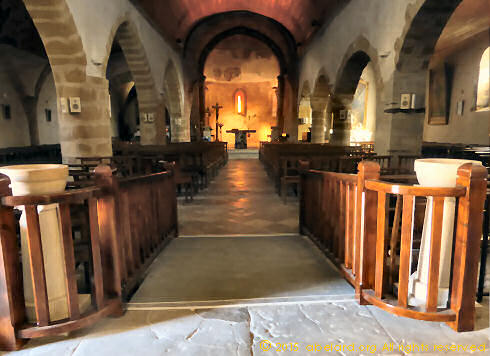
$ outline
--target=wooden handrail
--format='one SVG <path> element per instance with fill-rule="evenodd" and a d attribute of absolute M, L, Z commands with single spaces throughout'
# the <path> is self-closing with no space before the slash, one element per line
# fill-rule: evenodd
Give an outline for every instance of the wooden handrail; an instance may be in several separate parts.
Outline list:
<path fill-rule="evenodd" d="M 397 183 L 380 181 L 380 165 L 372 161 L 364 161 L 359 164 L 357 176 L 307 169 L 301 171 L 300 227 L 302 232 L 310 236 L 334 263 L 338 265 L 345 278 L 355 287 L 356 296 L 361 304 L 371 304 L 397 315 L 422 320 L 445 322 L 457 331 L 473 330 L 475 318 L 474 304 L 478 262 L 478 252 L 481 236 L 482 214 L 486 191 L 487 170 L 481 166 L 466 164 L 459 168 L 456 188 L 410 186 Z M 424 306 L 413 307 L 409 299 L 409 282 L 412 268 L 411 264 L 413 248 L 414 229 L 421 229 L 420 209 L 425 207 L 426 197 L 432 212 L 431 220 L 430 243 L 426 251 L 428 255 L 427 278 L 427 298 Z M 444 208 L 447 198 L 457 202 L 456 230 L 454 234 L 454 249 L 451 262 L 450 297 L 448 308 L 440 308 L 439 301 L 440 286 L 439 277 L 442 262 L 441 258 Z M 394 274 L 396 256 L 399 252 L 399 272 Z"/>
<path fill-rule="evenodd" d="M 466 195 L 466 187 L 458 186 L 454 188 L 423 187 L 410 185 L 405 185 L 394 183 L 377 180 L 366 180 L 365 185 L 366 189 L 374 191 L 392 194 L 405 195 L 409 195 L 421 197 L 431 196 L 436 197 L 460 197 Z"/>
<path fill-rule="evenodd" d="M 0 174 L 0 348 L 7 350 L 16 350 L 29 338 L 51 336 L 91 325 L 101 318 L 110 315 L 122 315 L 122 299 L 130 295 L 142 280 L 145 270 L 170 238 L 178 233 L 176 188 L 173 173 L 163 172 L 120 180 L 113 176 L 113 171 L 108 165 L 95 168 L 95 185 L 87 188 L 69 190 L 61 193 L 25 196 L 12 196 L 9 188 L 10 180 Z M 51 320 L 49 308 L 47 277 L 44 265 L 43 241 L 41 234 L 38 206 L 57 204 L 60 219 L 62 256 L 66 277 L 66 299 L 69 318 L 61 320 Z M 71 207 L 86 209 L 89 225 L 89 240 L 92 271 L 90 278 L 92 285 L 90 293 L 93 303 L 89 310 L 81 310 L 79 304 L 71 214 Z M 34 297 L 35 323 L 27 322 L 18 239 L 13 208 L 24 205 L 27 224 L 27 248 L 29 252 L 27 259 L 30 268 Z"/>
<path fill-rule="evenodd" d="M 70 190 L 60 193 L 40 195 L 16 196 L 5 196 L 1 198 L 1 203 L 2 205 L 11 207 L 29 205 L 45 205 L 59 203 L 72 203 L 82 201 L 101 194 L 101 188 L 97 186 L 93 186 L 85 188 Z"/>

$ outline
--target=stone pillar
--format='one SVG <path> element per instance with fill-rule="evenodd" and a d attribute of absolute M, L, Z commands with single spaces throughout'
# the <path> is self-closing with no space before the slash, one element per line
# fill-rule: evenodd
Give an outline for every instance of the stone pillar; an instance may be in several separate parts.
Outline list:
<path fill-rule="evenodd" d="M 311 138 L 311 142 L 314 143 L 324 143 L 325 141 L 325 110 L 322 111 L 312 110 L 312 115 Z"/>
<path fill-rule="evenodd" d="M 334 145 L 341 146 L 350 146 L 351 123 L 349 118 L 342 120 L 339 119 L 340 115 L 338 111 L 334 116 L 333 125 L 333 132 L 330 136 L 330 143 Z"/>
<path fill-rule="evenodd" d="M 351 126 L 352 128 L 349 112 L 353 99 L 353 95 L 338 94 L 335 96 L 335 100 L 332 104 L 331 110 L 334 114 L 333 125 L 333 132 L 330 137 L 330 143 L 334 145 L 341 146 L 349 146 L 350 144 Z M 346 111 L 345 119 L 341 119 L 340 111 Z"/>
<path fill-rule="evenodd" d="M 111 125 L 109 113 L 109 100 L 108 81 L 104 78 L 86 76 L 82 68 L 74 68 L 70 71 L 65 70 L 61 71 L 54 67 L 53 71 L 57 87 L 60 139 L 63 161 L 67 163 L 77 162 L 76 157 L 99 157 L 112 156 L 112 148 Z M 80 97 L 81 113 L 63 112 L 59 102 L 61 98 L 69 99 L 71 97 Z"/>
<path fill-rule="evenodd" d="M 199 91 L 198 95 L 199 95 L 198 101 L 199 99 L 199 113 L 200 117 L 199 130 L 200 135 L 198 141 L 201 141 L 203 137 L 203 130 L 206 125 L 206 118 L 205 97 L 205 84 L 206 78 L 205 76 L 201 76 L 201 77 L 198 84 Z"/>
<path fill-rule="evenodd" d="M 417 61 L 415 65 L 402 65 L 393 75 L 391 80 L 385 84 L 383 92 L 381 107 L 385 108 L 382 117 L 378 116 L 376 127 L 376 152 L 380 154 L 403 155 L 420 155 L 423 140 L 424 122 L 426 118 L 426 113 L 424 112 L 428 71 L 424 67 L 422 62 Z M 415 110 L 407 112 L 399 112 L 402 93 L 416 94 Z"/>
<path fill-rule="evenodd" d="M 191 96 L 190 98 L 191 102 L 190 123 L 191 127 L 190 128 L 191 141 L 201 141 L 202 139 L 201 121 L 200 92 L 200 85 L 199 81 L 196 81 L 191 88 Z"/>
<path fill-rule="evenodd" d="M 283 75 L 281 75 L 277 77 L 278 81 L 277 98 L 277 126 L 281 130 L 281 134 L 283 132 L 284 128 L 284 101 L 285 83 L 285 79 Z"/>
<path fill-rule="evenodd" d="M 163 103 L 157 103 L 152 100 L 151 101 L 147 101 L 139 95 L 138 98 L 139 113 L 140 119 L 140 127 L 141 137 L 140 141 L 142 145 L 166 145 L 166 128 L 165 115 Z"/>
<path fill-rule="evenodd" d="M 312 115 L 311 138 L 311 143 L 325 143 L 325 128 L 326 122 L 325 124 L 326 119 L 325 114 L 326 116 L 327 99 L 323 100 L 320 98 L 311 97 L 310 103 L 312 110 Z"/>
<path fill-rule="evenodd" d="M 190 142 L 190 120 L 186 120 L 179 114 L 170 113 L 172 125 L 171 124 L 172 136 L 172 142 Z"/>
<path fill-rule="evenodd" d="M 298 93 L 296 88 L 291 81 L 291 76 L 285 76 L 284 93 L 283 110 L 284 126 L 284 130 L 289 136 L 288 142 L 298 142 L 298 101 L 297 103 Z"/>

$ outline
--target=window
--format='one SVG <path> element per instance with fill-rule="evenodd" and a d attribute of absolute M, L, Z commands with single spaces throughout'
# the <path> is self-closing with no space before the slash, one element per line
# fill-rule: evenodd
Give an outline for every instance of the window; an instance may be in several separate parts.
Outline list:
<path fill-rule="evenodd" d="M 3 109 L 4 119 L 9 120 L 11 119 L 11 106 L 7 104 L 5 104 L 4 106 L 3 104 Z"/>
<path fill-rule="evenodd" d="M 490 109 L 490 73 L 490 47 L 485 50 L 482 56 L 479 69 L 479 77 L 478 82 L 477 93 L 476 110 L 486 110 Z"/>
<path fill-rule="evenodd" d="M 235 92 L 234 98 L 235 106 L 235 110 L 236 114 L 240 114 L 241 115 L 246 116 L 247 104 L 246 99 L 246 95 L 244 91 L 245 90 L 239 89 Z"/>
<path fill-rule="evenodd" d="M 47 122 L 51 122 L 52 120 L 52 111 L 49 109 L 45 109 L 45 118 Z"/>

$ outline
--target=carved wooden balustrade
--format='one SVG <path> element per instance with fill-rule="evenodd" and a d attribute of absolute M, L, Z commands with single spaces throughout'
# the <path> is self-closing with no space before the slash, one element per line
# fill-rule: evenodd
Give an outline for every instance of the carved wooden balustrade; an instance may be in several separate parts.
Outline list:
<path fill-rule="evenodd" d="M 364 161 L 359 164 L 358 175 L 343 174 L 303 169 L 301 177 L 300 226 L 302 233 L 309 235 L 341 270 L 346 278 L 355 288 L 356 296 L 361 304 L 371 304 L 397 315 L 421 320 L 445 322 L 456 331 L 473 331 L 475 318 L 475 296 L 480 243 L 482 231 L 482 215 L 485 198 L 487 173 L 484 167 L 468 164 L 461 166 L 458 171 L 457 186 L 453 188 L 431 188 L 391 183 L 380 181 L 380 167 L 376 162 Z M 417 208 L 416 199 L 427 198 L 432 207 L 432 220 L 429 257 L 427 296 L 425 305 L 416 307 L 409 305 L 409 287 L 410 277 L 416 266 L 412 262 L 414 250 L 414 228 Z M 450 273 L 449 300 L 445 308 L 438 307 L 439 279 L 444 200 L 451 197 L 456 198 L 456 210 Z"/>
<path fill-rule="evenodd" d="M 123 314 L 122 299 L 131 293 L 142 279 L 144 271 L 168 240 L 177 233 L 177 205 L 174 180 L 171 172 L 166 172 L 119 180 L 112 176 L 112 170 L 106 166 L 100 166 L 95 169 L 96 185 L 81 189 L 68 190 L 62 193 L 36 196 L 12 196 L 9 186 L 10 182 L 6 176 L 0 175 L 0 294 L 0 349 L 13 350 L 20 348 L 27 339 L 61 334 L 91 325 L 105 316 L 119 316 Z M 66 299 L 68 307 L 68 318 L 60 320 L 51 320 L 48 290 L 49 280 L 46 275 L 38 207 L 58 203 L 62 239 L 61 243 L 64 267 L 66 286 Z M 90 258 L 89 281 L 90 305 L 82 310 L 77 283 L 80 274 L 76 269 L 77 257 L 73 217 L 81 212 L 87 217 L 88 249 Z M 22 271 L 22 263 L 18 225 L 15 216 L 15 207 L 22 207 L 26 215 L 28 256 L 34 301 L 35 321 L 28 322 Z"/>

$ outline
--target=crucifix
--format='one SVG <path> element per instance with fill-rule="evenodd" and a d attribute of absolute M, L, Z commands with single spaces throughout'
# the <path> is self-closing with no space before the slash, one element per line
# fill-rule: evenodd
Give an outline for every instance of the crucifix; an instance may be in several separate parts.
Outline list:
<path fill-rule="evenodd" d="M 211 108 L 215 109 L 216 117 L 216 129 L 215 134 L 216 132 L 216 137 L 215 141 L 219 141 L 218 133 L 219 131 L 219 110 L 223 108 L 223 106 L 220 106 L 217 101 L 217 104 Z"/>

